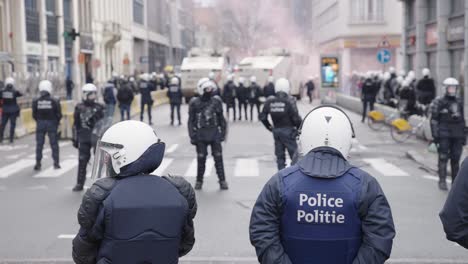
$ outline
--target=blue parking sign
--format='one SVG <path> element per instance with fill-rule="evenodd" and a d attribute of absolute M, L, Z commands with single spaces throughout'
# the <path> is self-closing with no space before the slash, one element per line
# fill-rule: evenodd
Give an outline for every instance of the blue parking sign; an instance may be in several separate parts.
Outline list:
<path fill-rule="evenodd" d="M 382 64 L 386 64 L 390 62 L 392 55 L 390 50 L 386 49 L 380 49 L 377 54 L 377 60 Z"/>

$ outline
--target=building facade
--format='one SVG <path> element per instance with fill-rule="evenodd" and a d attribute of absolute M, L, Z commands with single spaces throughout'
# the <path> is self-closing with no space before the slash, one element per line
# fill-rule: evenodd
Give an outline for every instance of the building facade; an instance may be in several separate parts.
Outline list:
<path fill-rule="evenodd" d="M 403 38 L 404 65 L 407 70 L 411 69 L 415 70 L 416 76 L 421 78 L 421 72 L 423 68 L 429 68 L 433 77 L 438 84 L 438 93 L 442 94 L 442 83 L 445 78 L 450 77 L 458 78 L 463 88 L 461 92 L 465 100 L 465 111 L 467 111 L 468 93 L 467 94 L 468 84 L 466 81 L 468 77 L 468 73 L 465 69 L 465 63 L 468 59 L 468 52 L 466 52 L 468 43 L 464 40 L 468 37 L 468 16 L 464 15 L 468 12 L 468 1 L 462 0 L 408 0 L 403 2 Z"/>
<path fill-rule="evenodd" d="M 398 68 L 402 68 L 402 53 L 400 47 L 402 24 L 402 16 L 401 3 L 397 1 L 379 0 L 333 0 L 329 1 L 313 0 L 311 8 L 313 29 L 312 36 L 312 44 L 317 52 L 313 54 L 313 60 L 319 65 L 321 56 L 330 56 L 337 57 L 339 61 L 339 83 L 344 92 L 350 93 L 342 85 L 353 72 L 365 72 L 371 70 L 385 70 L 392 66 Z M 386 64 L 381 64 L 377 59 L 378 51 L 383 48 L 388 49 L 391 53 L 390 61 Z"/>

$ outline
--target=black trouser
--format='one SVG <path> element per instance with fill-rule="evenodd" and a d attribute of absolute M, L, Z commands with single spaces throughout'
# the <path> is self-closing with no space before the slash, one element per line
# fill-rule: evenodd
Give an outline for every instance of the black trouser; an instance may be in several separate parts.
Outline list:
<path fill-rule="evenodd" d="M 232 107 L 233 113 L 233 119 L 235 122 L 236 118 L 236 105 L 235 101 L 231 102 L 226 103 L 226 108 L 227 118 L 229 121 L 229 109 L 231 109 Z"/>
<path fill-rule="evenodd" d="M 82 184 L 84 185 L 86 178 L 86 174 L 87 166 L 91 156 L 91 149 L 95 150 L 95 146 L 90 142 L 81 142 L 80 141 L 78 150 L 79 152 L 79 158 L 78 169 L 77 182 L 78 184 Z"/>
<path fill-rule="evenodd" d="M 4 130 L 9 120 L 10 122 L 10 132 L 9 137 L 10 143 L 12 143 L 14 139 L 16 124 L 16 120 L 18 116 L 19 115 L 15 112 L 16 113 L 11 113 L 3 112 L 2 115 L 2 121 L 0 127 L 0 142 L 2 142 L 4 137 Z"/>
<path fill-rule="evenodd" d="M 174 110 L 176 110 L 177 111 L 177 115 L 179 123 L 180 125 L 181 121 L 181 117 L 180 110 L 181 104 L 179 103 L 172 103 L 170 104 L 171 108 L 171 124 L 175 123 L 174 122 Z"/>
<path fill-rule="evenodd" d="M 464 139 L 458 138 L 440 138 L 439 142 L 438 151 L 439 156 L 438 157 L 438 169 L 439 179 L 441 182 L 445 182 L 447 175 L 447 165 L 449 158 L 450 160 L 452 176 L 452 183 L 454 180 L 458 173 L 459 169 L 459 164 L 463 149 Z"/>
<path fill-rule="evenodd" d="M 245 119 L 248 120 L 247 111 L 248 113 L 247 108 L 248 103 L 245 101 L 240 101 L 240 99 L 238 103 L 239 113 L 239 120 L 243 119 L 242 118 L 242 108 L 244 108 L 245 115 Z"/>
<path fill-rule="evenodd" d="M 225 175 L 223 161 L 222 151 L 222 147 L 221 142 L 213 141 L 211 142 L 198 142 L 196 146 L 197 156 L 197 166 L 198 164 L 197 173 L 197 181 L 203 182 L 203 179 L 205 171 L 206 164 L 206 160 L 208 153 L 208 146 L 211 146 L 211 152 L 214 160 L 216 172 L 218 176 L 219 181 L 225 181 Z"/>
<path fill-rule="evenodd" d="M 260 113 L 260 107 L 261 103 L 257 101 L 258 102 L 251 102 L 250 105 L 250 120 L 253 121 L 253 114 L 254 106 L 256 106 L 257 112 L 257 117 Z"/>
<path fill-rule="evenodd" d="M 58 135 L 57 131 L 58 127 L 57 121 L 47 120 L 37 120 L 36 137 L 36 163 L 40 164 L 43 156 L 43 148 L 45 140 L 46 133 L 48 136 L 52 152 L 52 157 L 55 165 L 59 165 L 59 154 Z"/>
<path fill-rule="evenodd" d="M 375 100 L 373 99 L 365 99 L 361 102 L 363 102 L 363 108 L 362 117 L 362 121 L 366 121 L 365 120 L 367 113 L 367 108 L 368 104 L 371 112 L 372 111 L 374 110 L 374 106 Z"/>
<path fill-rule="evenodd" d="M 307 93 L 307 94 L 309 98 L 309 103 L 312 103 L 313 99 L 313 92 L 311 91 Z"/>
<path fill-rule="evenodd" d="M 152 122 L 152 118 L 151 114 L 152 108 L 152 103 L 148 103 L 142 102 L 141 104 L 140 121 L 143 121 L 143 118 L 145 105 L 147 106 L 148 116 L 149 124 L 153 123 Z"/>
<path fill-rule="evenodd" d="M 287 150 L 290 157 L 292 159 L 294 155 L 297 150 L 297 144 L 296 139 L 297 133 L 295 128 L 286 127 L 284 128 L 274 128 L 273 133 L 275 145 L 275 153 L 277 160 L 277 166 L 278 170 L 285 168 L 286 164 L 286 159 L 285 150 Z"/>
<path fill-rule="evenodd" d="M 130 120 L 130 112 L 131 104 L 125 104 L 121 103 L 119 107 L 120 107 L 121 121 L 126 120 Z M 127 119 L 125 119 L 125 114 L 127 115 Z"/>

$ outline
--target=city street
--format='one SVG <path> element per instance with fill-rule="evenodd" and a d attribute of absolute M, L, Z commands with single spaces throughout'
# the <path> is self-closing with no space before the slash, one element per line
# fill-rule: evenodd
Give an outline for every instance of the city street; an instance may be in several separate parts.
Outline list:
<path fill-rule="evenodd" d="M 71 263 L 71 242 L 78 229 L 76 215 L 83 193 L 73 193 L 71 189 L 76 180 L 78 156 L 70 141 L 62 141 L 60 152 L 62 169 L 53 171 L 49 148 L 47 147 L 42 172 L 35 173 L 32 168 L 35 160 L 35 136 L 28 136 L 18 140 L 12 145 L 0 144 L 0 242 L 0 263 Z M 356 130 L 357 138 L 353 147 L 351 161 L 377 178 L 385 192 L 392 208 L 397 233 L 390 263 L 468 263 L 468 252 L 456 244 L 446 240 L 438 215 L 448 193 L 438 190 L 435 175 L 423 170 L 405 155 L 407 150 L 425 150 L 426 144 L 416 139 L 399 146 L 393 142 L 388 131 L 375 132 L 360 122 L 360 116 L 354 113 L 349 113 Z M 229 191 L 220 191 L 212 161 L 208 161 L 204 190 L 197 192 L 198 210 L 195 222 L 196 244 L 190 254 L 182 259 L 182 263 L 257 263 L 254 250 L 249 241 L 248 226 L 252 207 L 263 185 L 277 171 L 273 151 L 273 137 L 258 121 L 229 122 L 229 134 L 223 150 L 226 172 L 230 186 Z M 169 105 L 162 105 L 153 110 L 154 129 L 166 143 L 166 157 L 156 174 L 167 174 L 184 176 L 193 184 L 196 171 L 196 149 L 190 144 L 187 132 L 187 104 L 182 107 L 183 126 L 169 126 Z M 312 105 L 300 101 L 299 106 L 302 117 L 311 109 Z"/>

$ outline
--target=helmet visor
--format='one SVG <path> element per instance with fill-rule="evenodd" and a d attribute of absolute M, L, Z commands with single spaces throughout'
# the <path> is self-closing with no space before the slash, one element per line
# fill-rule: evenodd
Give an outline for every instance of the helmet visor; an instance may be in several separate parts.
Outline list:
<path fill-rule="evenodd" d="M 449 85 L 451 86 L 447 86 L 446 90 L 448 95 L 451 96 L 455 96 L 457 95 L 458 87 L 453 85 Z"/>
<path fill-rule="evenodd" d="M 120 168 L 118 165 L 118 159 L 123 155 L 119 152 L 123 149 L 123 145 L 110 143 L 99 141 L 97 144 L 95 154 L 91 178 L 94 181 L 107 177 L 113 177 L 117 176 L 120 172 Z"/>

